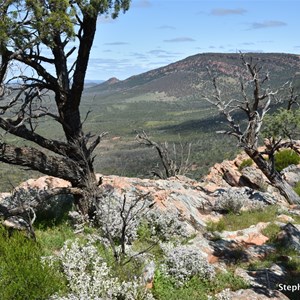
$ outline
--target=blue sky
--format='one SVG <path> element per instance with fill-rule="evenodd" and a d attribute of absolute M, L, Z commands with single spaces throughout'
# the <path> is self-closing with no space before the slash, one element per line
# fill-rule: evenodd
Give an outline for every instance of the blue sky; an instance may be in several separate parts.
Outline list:
<path fill-rule="evenodd" d="M 98 27 L 86 79 L 93 80 L 106 80 L 112 77 L 123 79 L 179 60 L 191 55 L 208 52 L 279 52 L 300 54 L 300 41 L 299 37 L 300 21 L 299 15 L 300 7 L 300 0 L 291 1 L 267 0 L 238 1 L 228 0 L 218 1 L 196 0 L 132 0 L 131 9 L 125 14 L 120 14 L 119 19 L 113 20 L 101 17 L 98 22 Z"/>

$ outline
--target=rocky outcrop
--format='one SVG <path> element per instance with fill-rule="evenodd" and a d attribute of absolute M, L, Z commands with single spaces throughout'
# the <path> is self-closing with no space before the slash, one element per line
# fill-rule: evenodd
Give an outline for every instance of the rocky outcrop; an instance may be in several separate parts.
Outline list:
<path fill-rule="evenodd" d="M 116 176 L 103 176 L 102 179 L 103 183 L 103 187 L 111 187 L 113 193 L 118 197 L 122 197 L 125 193 L 128 200 L 133 199 L 137 197 L 137 195 L 145 195 L 149 193 L 151 200 L 155 203 L 155 207 L 165 213 L 172 213 L 179 216 L 185 222 L 190 231 L 202 228 L 206 226 L 206 222 L 210 220 L 217 220 L 220 216 L 219 214 L 212 212 L 213 198 L 208 195 L 203 191 L 200 183 L 183 176 L 170 178 L 167 180 L 157 180 L 134 178 L 128 178 Z"/>
<path fill-rule="evenodd" d="M 103 195 L 112 195 L 118 199 L 134 200 L 138 197 L 151 201 L 151 209 L 159 210 L 163 214 L 169 214 L 176 217 L 180 222 L 184 224 L 189 234 L 196 234 L 195 238 L 188 242 L 200 252 L 207 261 L 218 269 L 226 271 L 227 265 L 233 265 L 239 262 L 250 262 L 264 259 L 268 255 L 276 251 L 276 246 L 267 243 L 269 239 L 262 233 L 269 223 L 259 223 L 237 231 L 207 232 L 206 227 L 208 222 L 221 220 L 223 212 L 239 210 L 248 210 L 259 207 L 263 209 L 266 205 L 279 204 L 284 204 L 281 214 L 274 221 L 281 226 L 282 230 L 278 236 L 278 242 L 291 246 L 300 253 L 300 226 L 291 224 L 300 214 L 298 207 L 287 206 L 282 196 L 270 185 L 265 177 L 255 166 L 251 165 L 245 168 L 241 168 L 242 162 L 248 157 L 244 154 L 240 154 L 235 160 L 216 164 L 202 181 L 193 180 L 183 176 L 172 177 L 167 180 L 158 180 L 97 175 L 98 180 L 101 176 L 102 185 L 100 190 Z M 277 285 L 285 280 L 286 273 L 280 264 L 274 264 L 271 268 L 252 271 L 237 268 L 236 275 L 241 277 L 249 284 L 250 288 L 238 291 L 224 291 L 228 298 L 223 299 L 289 299 L 281 293 L 275 290 Z M 46 193 L 58 188 L 71 188 L 70 182 L 49 176 L 44 176 L 37 179 L 30 179 L 19 186 L 16 190 L 41 192 Z M 33 205 L 37 215 L 44 214 L 48 216 L 50 211 L 57 217 L 56 213 L 62 211 L 63 203 L 71 205 L 73 199 L 64 195 L 56 196 L 46 203 L 41 202 L 36 205 L 38 198 L 33 195 L 27 206 Z M 12 194 L 4 193 L 0 195 L 0 213 L 6 210 L 18 209 L 20 202 L 12 200 Z M 283 171 L 284 176 L 291 185 L 299 181 L 300 167 L 294 166 Z M 155 266 L 151 264 L 144 269 L 144 281 L 147 288 L 152 288 Z M 14 218 L 8 218 L 4 220 L 4 224 L 9 227 L 20 228 L 13 224 Z M 79 213 L 74 212 L 73 219 L 80 217 Z"/>
<path fill-rule="evenodd" d="M 245 161 L 249 161 L 249 157 L 246 153 L 242 152 L 235 159 L 230 161 L 228 160 L 222 162 L 214 165 L 210 170 L 208 175 L 203 178 L 203 188 L 209 193 L 214 192 L 222 187 L 226 188 L 231 187 L 247 187 L 251 189 L 269 194 L 275 201 L 281 205 L 286 205 L 286 201 L 276 188 L 273 187 L 265 176 L 257 167 L 254 163 L 253 163 L 246 167 L 242 167 Z M 296 166 L 291 166 L 285 169 L 281 173 L 286 181 L 293 186 L 300 180 L 300 165 Z"/>
<path fill-rule="evenodd" d="M 289 298 L 279 291 L 275 290 L 271 290 L 260 288 L 257 288 L 253 289 L 247 289 L 235 291 L 235 292 L 231 291 L 223 292 L 218 299 L 242 300 L 289 300 Z"/>
<path fill-rule="evenodd" d="M 182 176 L 173 177 L 166 180 L 158 180 L 134 178 L 130 178 L 115 176 L 103 176 L 98 173 L 97 178 L 102 177 L 102 188 L 110 193 L 114 193 L 118 197 L 126 196 L 129 200 L 139 196 L 148 194 L 151 199 L 155 204 L 155 207 L 161 211 L 174 213 L 180 217 L 186 224 L 190 231 L 197 230 L 205 227 L 208 221 L 216 221 L 221 217 L 222 209 L 226 212 L 226 202 L 224 205 L 224 199 L 230 202 L 237 201 L 237 206 L 241 205 L 241 209 L 246 210 L 251 209 L 255 206 L 259 205 L 263 206 L 280 202 L 286 203 L 282 198 L 280 194 L 273 190 L 266 180 L 264 184 L 269 186 L 262 190 L 256 190 L 247 186 L 239 187 L 231 186 L 228 182 L 237 184 L 241 184 L 241 179 L 246 173 L 242 174 L 238 169 L 241 163 L 246 156 L 244 154 L 240 154 L 235 161 L 227 161 L 212 168 L 210 174 L 201 182 Z M 46 192 L 58 188 L 70 188 L 70 183 L 64 180 L 48 176 L 44 176 L 37 179 L 31 179 L 21 184 L 17 189 L 33 190 L 37 190 Z M 258 183 L 262 179 L 256 180 L 248 174 L 256 174 L 257 170 L 251 170 L 252 166 L 247 168 L 247 177 L 254 185 L 254 182 Z M 2 194 L 0 197 L 0 205 L 7 207 L 8 194 Z M 64 196 L 56 196 L 52 202 L 52 204 L 62 203 L 67 198 Z M 227 176 L 227 182 L 224 178 L 224 173 L 231 174 Z M 44 206 L 39 206 L 41 210 Z M 232 179 L 230 182 L 228 178 Z"/>
<path fill-rule="evenodd" d="M 54 189 L 70 188 L 71 184 L 67 181 L 57 178 L 49 176 L 44 176 L 37 179 L 30 179 L 20 185 L 11 193 L 0 193 L 0 216 L 4 219 L 2 223 L 5 226 L 17 229 L 21 229 L 28 226 L 31 221 L 30 219 L 49 220 L 57 220 L 61 218 L 71 209 L 73 201 L 73 196 L 69 194 L 63 194 L 52 196 L 50 196 Z"/>
<path fill-rule="evenodd" d="M 300 254 L 300 226 L 294 225 L 290 223 L 288 223 L 282 227 L 282 231 L 278 234 L 278 241 L 279 241 L 284 245 L 288 245 Z"/>

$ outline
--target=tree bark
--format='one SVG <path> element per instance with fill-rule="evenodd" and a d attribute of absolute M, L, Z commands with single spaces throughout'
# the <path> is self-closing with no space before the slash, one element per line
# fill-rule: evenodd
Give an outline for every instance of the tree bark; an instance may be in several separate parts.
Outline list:
<path fill-rule="evenodd" d="M 268 179 L 274 187 L 276 187 L 279 191 L 285 198 L 288 202 L 290 204 L 295 204 L 300 205 L 300 198 L 296 192 L 293 189 L 282 177 L 276 170 L 272 170 L 272 168 L 264 158 L 260 152 L 259 154 L 259 151 L 252 149 L 246 148 L 245 151 L 251 159 L 255 162 L 258 167 Z"/>
<path fill-rule="evenodd" d="M 77 163 L 67 158 L 63 157 L 59 157 L 47 155 L 40 151 L 34 148 L 30 147 L 15 147 L 6 143 L 0 143 L 0 161 L 10 164 L 18 165 L 20 166 L 29 167 L 30 169 L 39 171 L 44 174 L 56 177 L 58 176 L 62 178 L 71 182 L 73 187 L 80 187 L 83 185 L 84 179 L 83 181 L 84 172 Z"/>

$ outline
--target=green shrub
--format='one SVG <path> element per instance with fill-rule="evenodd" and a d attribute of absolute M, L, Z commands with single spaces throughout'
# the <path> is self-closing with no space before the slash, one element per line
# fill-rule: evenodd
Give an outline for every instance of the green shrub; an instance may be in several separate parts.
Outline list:
<path fill-rule="evenodd" d="M 275 220 L 277 214 L 278 208 L 277 206 L 269 206 L 263 209 L 251 211 L 243 211 L 238 215 L 231 213 L 224 215 L 222 219 L 218 222 L 212 223 L 207 223 L 207 230 L 212 231 L 219 231 L 228 230 L 233 231 L 250 227 L 252 225 L 256 224 L 260 222 L 270 222 Z"/>
<path fill-rule="evenodd" d="M 165 275 L 162 271 L 157 270 L 155 274 L 154 281 L 154 288 L 152 292 L 156 299 L 165 300 L 203 300 L 208 298 L 208 295 L 213 295 L 220 292 L 225 289 L 228 288 L 234 291 L 240 289 L 244 289 L 249 286 L 240 278 L 234 275 L 234 273 L 230 271 L 225 273 L 221 272 L 217 273 L 216 277 L 211 281 L 195 276 L 185 283 L 185 285 L 180 287 L 176 287 L 176 281 L 169 277 Z"/>
<path fill-rule="evenodd" d="M 251 158 L 243 160 L 238 168 L 239 170 L 240 171 L 245 168 L 248 167 L 252 166 L 253 164 L 253 160 Z"/>
<path fill-rule="evenodd" d="M 294 164 L 296 165 L 300 163 L 300 157 L 294 150 L 290 149 L 287 149 L 280 151 L 275 154 L 275 167 L 278 172 L 280 172 L 285 168 L 289 166 Z"/>
<path fill-rule="evenodd" d="M 298 183 L 294 186 L 294 190 L 300 197 L 300 182 L 296 182 Z"/>
<path fill-rule="evenodd" d="M 22 233 L 16 232 L 10 236 L 4 228 L 0 228 L 0 280 L 1 300 L 39 300 L 48 299 L 53 294 L 58 293 L 66 288 L 66 284 L 65 280 L 54 267 L 49 266 L 48 264 L 41 261 L 41 250 L 38 244 L 22 235 Z"/>
<path fill-rule="evenodd" d="M 220 232 L 224 231 L 226 228 L 226 226 L 224 218 L 221 219 L 217 222 L 209 221 L 207 224 L 207 231 L 212 232 L 216 232 L 214 231 Z"/>
<path fill-rule="evenodd" d="M 281 229 L 280 226 L 272 222 L 267 226 L 267 227 L 262 230 L 262 234 L 268 237 L 269 239 L 268 243 L 269 242 L 275 242 L 277 238 L 277 236 Z"/>
<path fill-rule="evenodd" d="M 48 255 L 52 255 L 54 251 L 56 251 L 61 250 L 59 249 L 63 247 L 65 241 L 69 239 L 75 239 L 76 236 L 71 226 L 66 222 L 60 224 L 55 226 L 47 227 L 40 226 L 36 229 L 35 233 L 40 246 L 41 246 L 42 251 L 41 255 L 47 256 Z"/>

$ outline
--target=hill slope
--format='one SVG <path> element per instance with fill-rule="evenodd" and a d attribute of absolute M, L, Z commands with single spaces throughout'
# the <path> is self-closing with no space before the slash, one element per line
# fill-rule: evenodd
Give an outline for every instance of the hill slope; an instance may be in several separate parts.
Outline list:
<path fill-rule="evenodd" d="M 240 58 L 240 54 L 229 54 L 207 53 L 205 54 L 198 54 L 160 68 L 156 69 L 134 76 L 122 81 L 112 80 L 93 87 L 86 92 L 89 93 L 95 93 L 103 98 L 112 96 L 116 99 L 135 98 L 144 94 L 154 94 L 152 99 L 162 99 L 160 94 L 164 94 L 169 98 L 176 99 L 186 97 L 205 92 L 207 88 L 206 84 L 209 80 L 207 70 L 207 66 L 228 84 L 236 83 L 241 74 L 245 74 L 245 68 L 242 63 Z M 251 57 L 259 63 L 265 70 L 269 72 L 274 85 L 280 84 L 292 79 L 300 69 L 300 56 L 288 54 L 268 53 L 250 53 L 245 56 Z"/>
<path fill-rule="evenodd" d="M 224 97 L 238 96 L 240 87 L 239 81 L 241 74 L 246 74 L 246 69 L 240 58 L 240 54 L 225 54 L 209 53 L 195 55 L 169 65 L 134 76 L 122 81 L 115 78 L 86 90 L 84 96 L 82 108 L 83 112 L 91 111 L 85 125 L 87 131 L 108 131 L 111 135 L 106 145 L 99 149 L 99 155 L 96 161 L 96 169 L 107 174 L 118 174 L 132 176 L 141 176 L 147 174 L 157 163 L 157 155 L 153 149 L 144 150 L 134 140 L 137 131 L 144 130 L 157 141 L 165 141 L 178 143 L 193 142 L 192 158 L 195 168 L 194 176 L 204 175 L 210 165 L 227 158 L 231 158 L 237 150 L 235 140 L 230 140 L 227 136 L 217 135 L 216 131 L 224 128 L 223 120 L 214 107 L 204 100 L 202 95 L 211 95 L 211 80 L 208 75 L 207 66 L 218 75 Z M 270 75 L 270 85 L 277 88 L 289 80 L 293 80 L 296 75 L 299 86 L 300 79 L 300 57 L 296 55 L 269 53 L 251 53 L 246 55 L 259 63 Z M 119 138 L 113 140 L 114 136 Z"/>
<path fill-rule="evenodd" d="M 154 140 L 159 142 L 168 141 L 170 146 L 174 142 L 179 145 L 178 150 L 186 143 L 193 143 L 191 159 L 193 166 L 193 172 L 187 175 L 197 178 L 205 174 L 210 166 L 225 159 L 232 158 L 237 150 L 235 141 L 214 132 L 224 128 L 223 120 L 215 109 L 207 102 L 202 99 L 201 94 L 210 94 L 211 83 L 206 68 L 209 67 L 213 72 L 218 74 L 225 96 L 229 97 L 239 92 L 239 77 L 246 70 L 241 62 L 239 54 L 226 54 L 208 53 L 195 55 L 169 65 L 134 76 L 122 81 L 112 78 L 105 82 L 86 89 L 84 93 L 81 109 L 85 132 L 98 133 L 108 131 L 109 135 L 99 146 L 96 150 L 95 168 L 98 173 L 132 176 L 148 176 L 150 171 L 159 164 L 157 154 L 153 149 L 145 149 L 135 141 L 136 131 L 145 130 Z M 277 87 L 289 80 L 293 79 L 296 74 L 300 88 L 300 58 L 296 55 L 284 54 L 255 53 L 247 55 L 258 61 L 269 72 L 272 85 Z M 28 171 L 24 172 L 10 166 L 3 166 L 0 171 L 0 180 L 3 185 L 11 186 L 11 182 L 16 184 L 27 176 Z M 50 138 L 62 139 L 63 133 L 51 120 L 39 125 L 38 132 Z M 87 112 L 89 117 L 85 120 Z M 11 176 L 7 176 L 9 170 Z"/>

